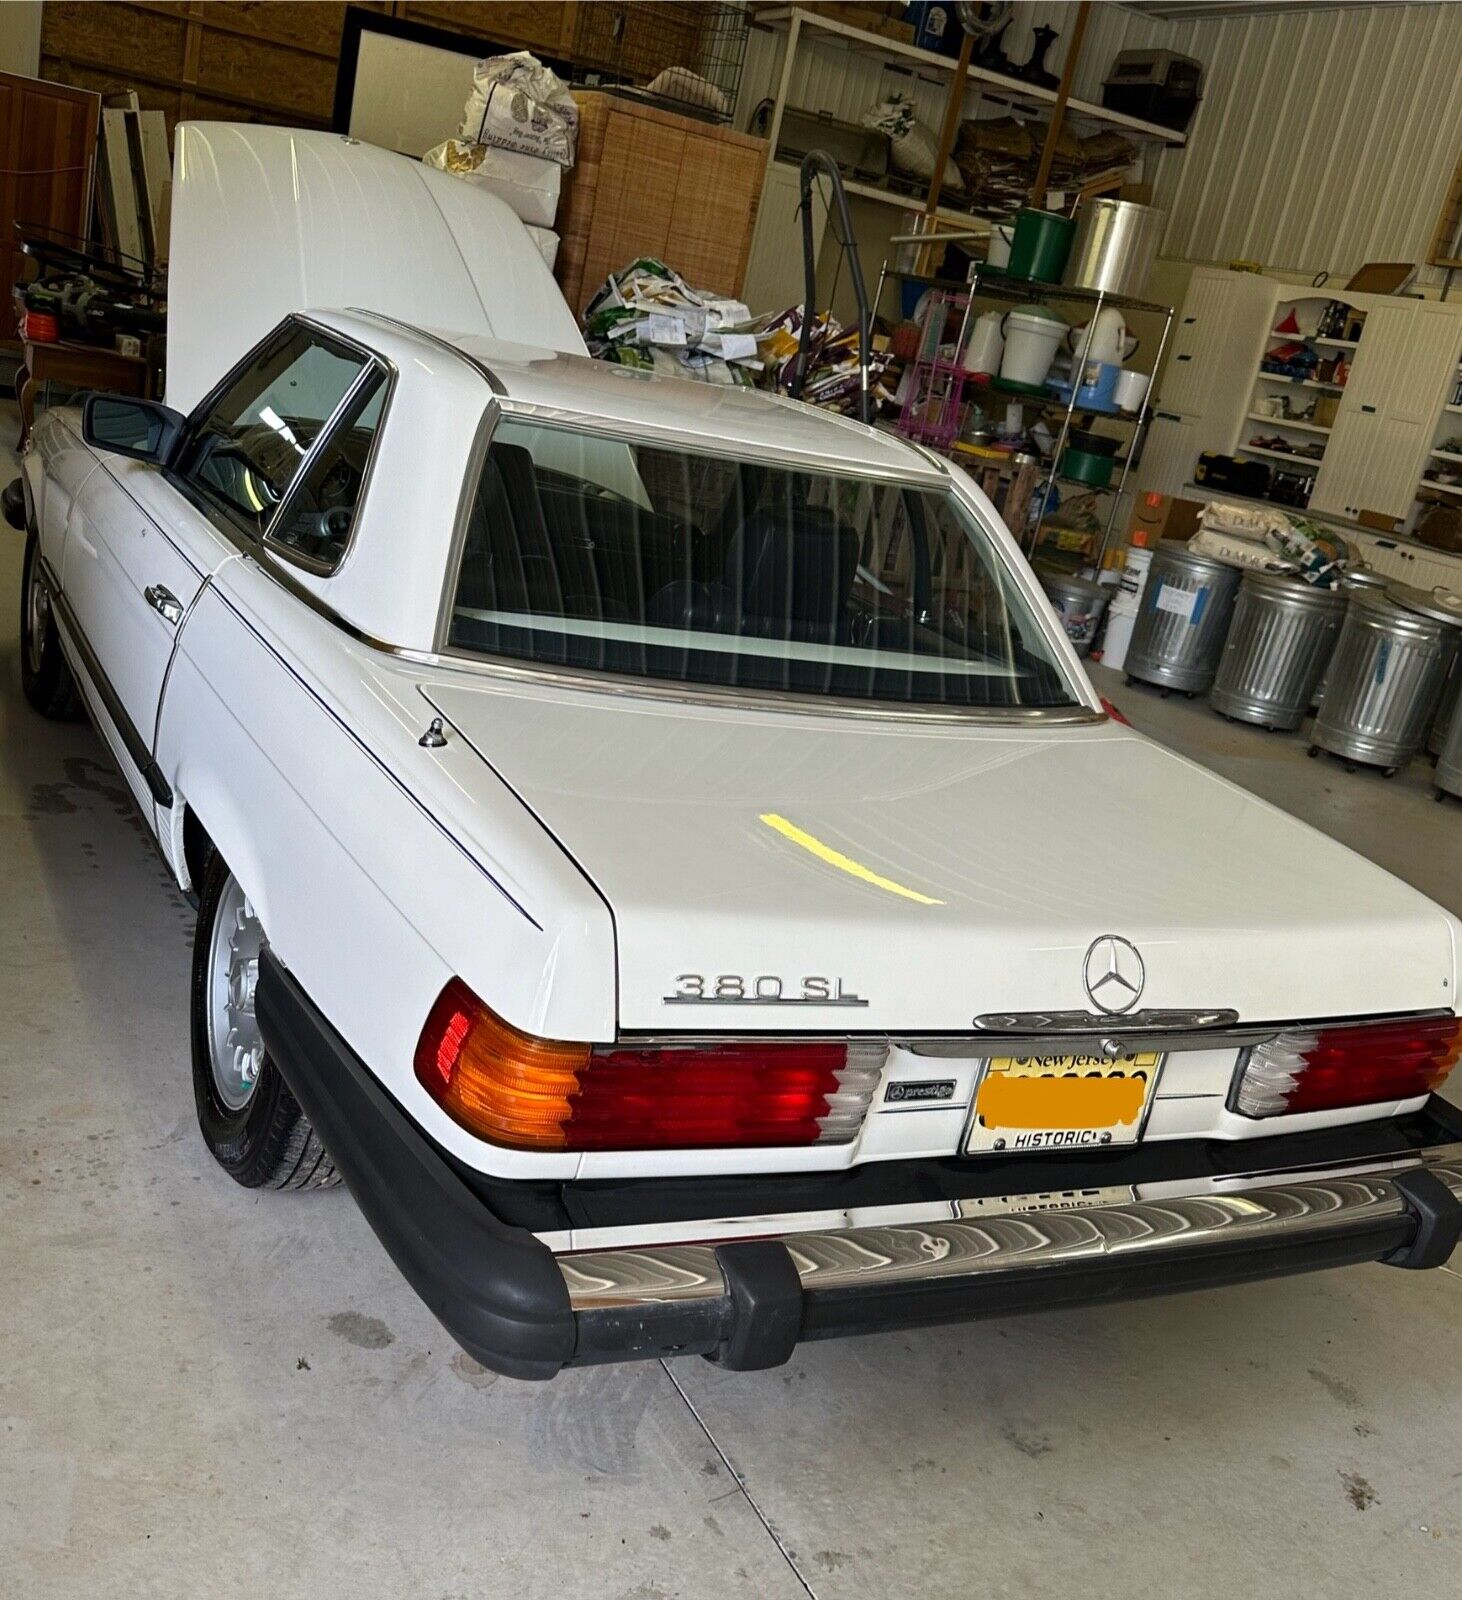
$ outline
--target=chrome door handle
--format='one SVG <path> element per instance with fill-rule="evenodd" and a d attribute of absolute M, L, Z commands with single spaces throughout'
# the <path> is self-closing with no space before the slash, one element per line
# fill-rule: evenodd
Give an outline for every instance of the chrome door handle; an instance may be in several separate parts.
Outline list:
<path fill-rule="evenodd" d="M 183 613 L 183 605 L 165 586 L 153 585 L 145 588 L 144 595 L 147 602 L 169 625 L 176 626 L 181 620 Z"/>

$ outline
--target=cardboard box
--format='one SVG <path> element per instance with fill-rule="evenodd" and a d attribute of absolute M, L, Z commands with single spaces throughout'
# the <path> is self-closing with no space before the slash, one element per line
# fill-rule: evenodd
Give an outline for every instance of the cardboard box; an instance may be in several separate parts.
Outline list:
<path fill-rule="evenodd" d="M 1185 542 L 1197 531 L 1204 502 L 1153 492 L 1138 495 L 1131 523 L 1131 532 L 1143 531 L 1149 548 L 1162 538 Z"/>

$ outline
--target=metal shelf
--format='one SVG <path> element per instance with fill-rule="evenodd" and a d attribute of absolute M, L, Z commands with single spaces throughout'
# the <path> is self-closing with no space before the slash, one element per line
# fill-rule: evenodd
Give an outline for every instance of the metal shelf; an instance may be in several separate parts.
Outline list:
<path fill-rule="evenodd" d="M 955 58 L 928 51 L 897 38 L 873 33 L 820 14 L 791 6 L 756 13 L 751 25 L 777 31 L 789 29 L 794 20 L 809 31 L 822 36 L 817 42 L 823 47 L 909 63 L 936 82 L 954 75 L 958 64 Z M 971 64 L 967 74 L 968 83 L 984 97 L 1040 111 L 1053 105 L 1058 97 L 1056 89 L 1032 84 Z M 1186 133 L 1071 97 L 1066 104 L 1066 114 L 1119 129 L 1139 138 L 1175 148 L 1186 146 Z"/>

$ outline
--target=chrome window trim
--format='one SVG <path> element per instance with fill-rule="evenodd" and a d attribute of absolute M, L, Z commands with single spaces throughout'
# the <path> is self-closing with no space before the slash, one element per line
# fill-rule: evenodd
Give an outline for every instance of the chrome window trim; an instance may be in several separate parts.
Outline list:
<path fill-rule="evenodd" d="M 343 421 L 356 396 L 363 391 L 373 374 L 380 373 L 385 379 L 380 418 L 373 435 L 356 503 L 357 507 L 364 507 L 394 396 L 398 375 L 396 367 L 384 357 L 373 352 L 308 449 L 259 542 L 282 560 L 322 578 L 333 576 L 340 571 L 355 548 L 360 517 L 353 514 L 348 536 L 337 559 L 331 563 L 293 551 L 276 537 L 276 530 L 285 511 L 301 488 L 304 477 Z"/>
<path fill-rule="evenodd" d="M 1017 728 L 1100 724 L 1111 720 L 1105 711 L 1088 706 L 1079 697 L 1071 705 L 1050 707 L 957 707 L 692 684 L 628 674 L 581 672 L 454 647 L 448 642 L 468 523 L 483 464 L 500 420 L 520 418 L 630 445 L 646 441 L 641 436 L 599 425 L 591 418 L 581 418 L 578 425 L 542 420 L 546 408 L 515 404 L 475 358 L 466 358 L 494 387 L 495 401 L 485 409 L 458 515 L 433 656 L 426 659 L 516 681 L 671 704 L 787 712 L 887 722 Z M 888 481 L 956 493 L 950 473 L 926 484 L 901 473 L 877 474 L 848 471 L 838 475 L 863 481 Z M 789 458 L 705 449 L 703 435 L 685 433 L 692 450 L 739 460 L 754 459 L 781 466 Z M 1059 657 L 1055 663 L 1073 694 L 1080 694 L 1081 685 L 1070 680 Z M 1002 552 L 991 539 L 988 549 L 1003 571 L 1008 571 Z M 436 341 L 460 355 L 466 355 L 444 341 Z"/>

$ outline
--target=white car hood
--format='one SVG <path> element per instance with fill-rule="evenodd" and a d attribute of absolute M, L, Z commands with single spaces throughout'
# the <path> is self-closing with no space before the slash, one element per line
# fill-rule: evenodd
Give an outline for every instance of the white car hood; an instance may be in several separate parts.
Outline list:
<path fill-rule="evenodd" d="M 407 157 L 333 133 L 254 125 L 198 122 L 178 126 L 171 207 L 166 401 L 186 413 L 285 315 L 313 308 L 355 308 L 384 314 L 413 325 L 489 336 L 572 353 L 587 353 L 575 319 L 520 218 L 497 196 Z"/>
<path fill-rule="evenodd" d="M 1452 918 L 1416 891 L 1327 837 L 1154 743 L 1114 724 L 1029 731 L 720 709 L 483 680 L 468 687 L 460 674 L 423 685 L 425 695 L 518 793 L 602 893 L 616 923 L 620 1027 L 664 1031 L 968 1031 L 978 1013 L 1093 1009 L 1083 984 L 1084 956 L 1095 937 L 1113 932 L 1136 944 L 1146 968 L 1142 1008 L 1229 1008 L 1256 1022 L 1452 1007 L 1455 980 Z M 667 996 L 726 978 L 801 996 L 808 976 L 839 983 L 866 1006 L 665 1004 Z"/>

